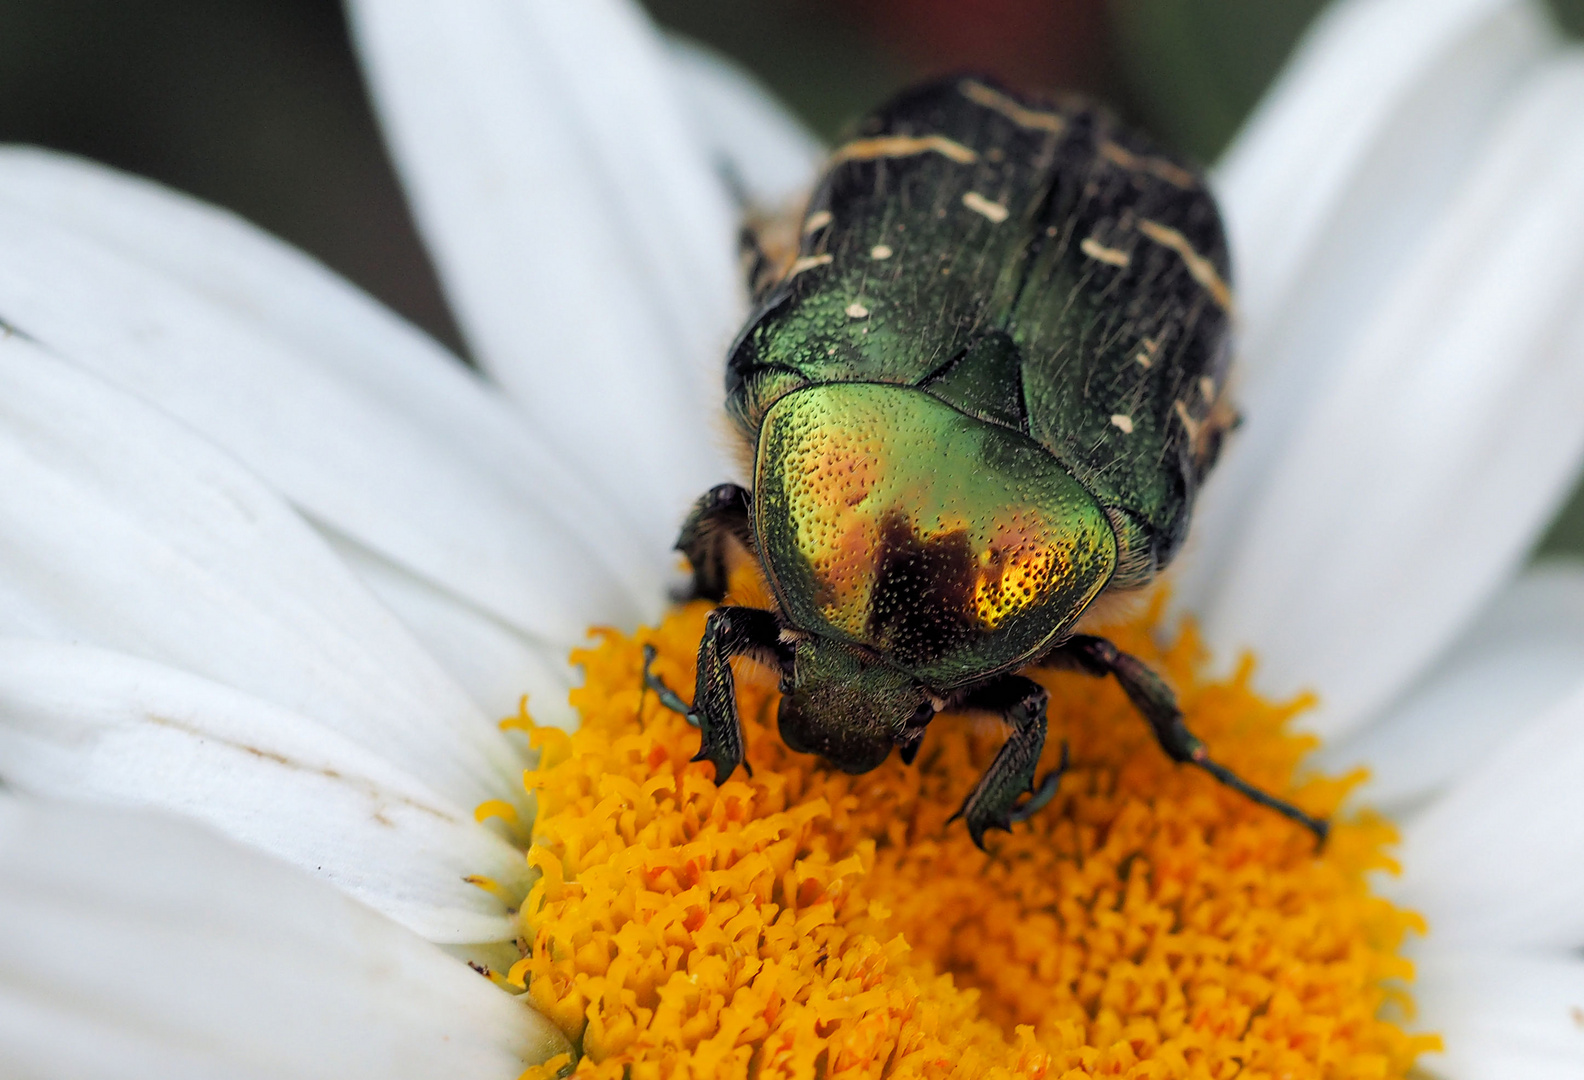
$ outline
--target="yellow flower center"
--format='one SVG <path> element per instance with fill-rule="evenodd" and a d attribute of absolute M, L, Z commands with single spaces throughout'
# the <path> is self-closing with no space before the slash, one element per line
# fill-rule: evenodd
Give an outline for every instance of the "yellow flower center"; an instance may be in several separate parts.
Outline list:
<path fill-rule="evenodd" d="M 694 603 L 634 637 L 603 631 L 597 646 L 577 654 L 587 684 L 573 695 L 583 726 L 572 736 L 519 718 L 543 753 L 524 780 L 539 802 L 529 860 L 543 874 L 520 911 L 523 958 L 507 976 L 581 1048 L 576 1075 L 602 1078 L 717 1077 L 1401 1077 L 1435 1038 L 1408 1035 L 1392 1020 L 1408 1009 L 1399 943 L 1421 920 L 1369 894 L 1365 873 L 1392 865 L 1382 852 L 1394 833 L 1375 816 L 1337 822 L 1323 853 L 1304 829 L 1166 758 L 1117 686 L 1076 673 L 1033 673 L 1052 691 L 1046 769 L 1070 743 L 1071 765 L 1051 806 L 977 850 L 952 815 L 1005 736 L 985 717 L 938 716 L 913 767 L 892 760 L 854 778 L 785 748 L 776 734 L 774 681 L 739 677 L 739 698 L 752 770 L 716 788 L 711 765 L 691 763 L 700 734 L 640 690 L 643 644 L 659 649 L 655 669 L 672 687 L 687 689 L 707 606 Z M 1154 613 L 1112 632 L 1117 644 L 1154 664 L 1178 689 L 1189 723 L 1224 763 L 1315 813 L 1331 814 L 1357 779 L 1292 778 L 1311 741 L 1284 732 L 1303 702 L 1272 706 L 1248 688 L 1248 665 L 1228 682 L 1201 678 L 1202 651 L 1190 630 L 1164 651 L 1152 641 Z M 524 1075 L 549 1078 L 574 1063 L 566 1055 Z"/>

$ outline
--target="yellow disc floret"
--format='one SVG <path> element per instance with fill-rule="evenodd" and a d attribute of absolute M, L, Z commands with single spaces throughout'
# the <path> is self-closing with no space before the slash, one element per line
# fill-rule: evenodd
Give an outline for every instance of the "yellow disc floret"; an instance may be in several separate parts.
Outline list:
<path fill-rule="evenodd" d="M 1435 1039 L 1405 1034 L 1392 1020 L 1408 1006 L 1400 988 L 1412 971 L 1396 950 L 1418 919 L 1369 894 L 1365 872 L 1386 867 L 1391 828 L 1377 818 L 1339 821 L 1319 856 L 1310 833 L 1167 758 L 1116 686 L 1077 674 L 1036 674 L 1051 689 L 1049 768 L 1067 741 L 1073 762 L 1052 805 L 979 851 L 952 814 L 1002 741 L 1000 725 L 980 717 L 937 717 L 912 768 L 892 759 L 871 773 L 852 777 L 787 750 L 776 735 L 774 683 L 738 682 L 751 771 L 716 788 L 709 764 L 690 764 L 700 735 L 639 687 L 644 643 L 660 650 L 655 669 L 672 687 L 688 688 L 707 606 L 695 603 L 634 638 L 606 631 L 596 647 L 576 655 L 588 678 L 572 697 L 584 720 L 576 734 L 532 728 L 542 758 L 525 779 L 540 803 L 528 859 L 543 874 L 520 911 L 523 958 L 507 976 L 580 1047 L 577 1076 L 642 1079 L 665 1077 L 897 1077 L 1400 1078 Z M 1220 759 L 1268 790 L 1284 792 L 1311 812 L 1330 815 L 1355 780 L 1292 779 L 1309 742 L 1283 730 L 1300 705 L 1272 706 L 1249 690 L 1246 669 L 1225 683 L 1200 679 L 1201 652 L 1190 632 L 1165 651 L 1153 644 L 1146 618 L 1111 635 L 1167 675 L 1179 690 L 1189 723 Z M 565 1057 L 528 1073 L 546 1077 L 575 1064 Z"/>

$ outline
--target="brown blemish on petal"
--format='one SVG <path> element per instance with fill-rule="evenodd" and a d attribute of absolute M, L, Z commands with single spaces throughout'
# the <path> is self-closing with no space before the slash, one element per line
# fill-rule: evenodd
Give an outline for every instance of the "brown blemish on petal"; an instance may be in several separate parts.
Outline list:
<path fill-rule="evenodd" d="M 403 805 L 447 822 L 457 822 L 456 818 L 443 810 L 382 788 L 367 780 L 346 775 L 337 770 L 295 760 L 279 753 L 219 736 L 213 733 L 165 716 L 150 713 L 145 715 L 148 721 L 158 726 L 180 731 L 202 741 L 229 747 L 245 754 L 291 770 L 316 775 L 357 791 L 373 800 Z M 389 826 L 394 825 L 377 806 L 372 817 L 381 824 Z"/>

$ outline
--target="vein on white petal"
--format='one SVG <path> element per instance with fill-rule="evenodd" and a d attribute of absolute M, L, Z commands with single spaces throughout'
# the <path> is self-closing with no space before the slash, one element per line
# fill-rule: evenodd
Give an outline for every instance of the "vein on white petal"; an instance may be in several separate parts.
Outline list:
<path fill-rule="evenodd" d="M 1244 420 L 1200 500 L 1189 548 L 1179 565 L 1176 599 L 1197 611 L 1239 567 L 1228 555 L 1247 517 L 1276 483 L 1271 470 L 1312 399 L 1323 393 L 1401 275 L 1408 271 L 1438 230 L 1461 183 L 1484 151 L 1491 131 L 1533 65 L 1556 47 L 1556 37 L 1541 4 L 1511 0 L 1387 0 L 1335 4 L 1324 13 L 1213 176 L 1232 241 L 1238 312 L 1234 388 Z"/>
<path fill-rule="evenodd" d="M 578 722 L 567 696 L 576 678 L 567 659 L 572 645 L 532 640 L 484 613 L 463 603 L 344 538 L 325 531 L 326 538 L 341 557 L 403 622 L 490 718 L 516 716 L 523 694 L 528 695 L 530 713 L 537 724 L 553 724 L 570 731 Z"/>
<path fill-rule="evenodd" d="M 1370 780 L 1357 794 L 1362 801 L 1398 820 L 1417 809 L 1496 750 L 1524 724 L 1539 717 L 1584 683 L 1584 565 L 1554 561 L 1529 570 L 1472 619 L 1463 635 L 1408 692 L 1376 721 L 1352 738 L 1323 748 L 1310 764 L 1325 772 L 1344 772 L 1361 764 L 1370 770 Z"/>
<path fill-rule="evenodd" d="M 826 150 L 822 143 L 754 78 L 722 54 L 690 39 L 672 35 L 667 41 L 683 96 L 698 137 L 756 207 L 775 209 L 808 194 Z"/>
<path fill-rule="evenodd" d="M 508 941 L 515 933 L 511 912 L 532 883 L 518 849 L 476 822 L 470 808 L 458 807 L 373 752 L 298 714 L 170 667 L 87 646 L 0 637 L 0 777 L 13 788 L 42 796 L 157 807 L 195 817 L 232 837 L 319 876 L 427 939 L 445 942 Z M 471 875 L 486 876 L 501 887 L 494 893 L 465 880 Z"/>
<path fill-rule="evenodd" d="M 0 150 L 0 317 L 48 347 L 177 416 L 236 455 L 300 507 L 396 563 L 530 633 L 575 635 L 592 621 L 625 622 L 654 614 L 668 561 L 643 545 L 618 504 L 530 434 L 511 406 L 436 344 L 303 255 L 219 210 L 88 163 L 36 150 Z"/>
<path fill-rule="evenodd" d="M 1467 950 L 1426 947 L 1415 960 L 1416 976 L 1413 993 L 1418 1010 L 1416 1028 L 1441 1034 L 1446 1052 L 1425 1056 L 1419 1064 L 1429 1075 L 1447 1080 L 1481 1080 L 1486 1077 L 1531 1080 L 1575 1080 L 1584 1073 L 1584 962 L 1577 955 L 1509 952 L 1476 946 Z"/>
<path fill-rule="evenodd" d="M 0 634 L 103 646 L 187 670 L 312 718 L 393 762 L 457 804 L 468 808 L 493 797 L 521 803 L 520 758 L 503 736 L 294 511 L 231 458 L 165 415 L 15 336 L 0 337 L 0 509 Z"/>
<path fill-rule="evenodd" d="M 721 357 L 744 311 L 735 265 L 735 212 L 725 187 L 688 125 L 662 40 L 629 0 L 586 0 L 573 5 L 547 0 L 470 0 L 440 7 L 417 0 L 358 0 L 349 7 L 355 37 L 394 156 L 458 318 L 478 358 L 558 446 L 584 463 L 631 508 L 657 550 L 665 550 L 692 498 L 730 473 L 709 426 L 719 411 Z"/>
<path fill-rule="evenodd" d="M 1584 57 L 1572 50 L 1534 71 L 1429 239 L 1393 285 L 1291 435 L 1288 449 L 1269 464 L 1270 485 L 1225 554 L 1232 573 L 1203 611 L 1206 637 L 1223 650 L 1258 647 L 1261 685 L 1279 695 L 1310 685 L 1321 692 L 1321 710 L 1306 717 L 1311 728 L 1332 739 L 1355 729 L 1417 676 L 1516 567 L 1572 486 L 1584 446 L 1584 218 Z"/>
<path fill-rule="evenodd" d="M 41 802 L 0 793 L 0 1072 L 15 1077 L 109 1076 L 155 1080 L 205 1080 L 218 1076 L 286 1080 L 430 1080 L 441 1075 L 505 1079 L 568 1048 L 554 1025 L 411 932 L 293 868 L 219 838 L 201 827 L 157 814 Z"/>
<path fill-rule="evenodd" d="M 1433 942 L 1574 948 L 1584 945 L 1584 877 L 1577 872 L 1584 860 L 1584 688 L 1580 688 L 1538 720 L 1520 726 L 1489 758 L 1450 786 L 1443 795 L 1404 826 L 1401 854 L 1404 876 L 1392 888 L 1407 905 L 1421 911 L 1429 921 Z"/>

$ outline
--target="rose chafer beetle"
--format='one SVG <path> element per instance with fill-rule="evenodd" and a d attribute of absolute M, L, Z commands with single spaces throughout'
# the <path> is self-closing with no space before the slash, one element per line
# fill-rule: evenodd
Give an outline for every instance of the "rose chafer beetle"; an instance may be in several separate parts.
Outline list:
<path fill-rule="evenodd" d="M 646 682 L 702 730 L 701 752 L 722 784 L 745 759 L 729 658 L 747 655 L 780 672 L 779 728 L 787 745 L 857 774 L 877 767 L 895 747 L 911 763 L 932 717 L 946 709 L 988 709 L 1004 716 L 1012 733 L 958 812 L 975 842 L 1040 810 L 1055 794 L 1061 768 L 1035 783 L 1046 732 L 1047 690 L 1018 671 L 1031 666 L 1061 666 L 1117 679 L 1166 752 L 1325 836 L 1327 826 L 1219 766 L 1185 725 L 1170 688 L 1143 663 L 1078 625 L 1097 600 L 1148 585 L 1181 547 L 1195 497 L 1233 416 L 1225 395 L 1230 297 L 1227 247 L 1217 208 L 1200 175 L 1086 102 L 1034 100 L 980 78 L 949 78 L 910 89 L 870 114 L 833 154 L 803 216 L 794 256 L 756 260 L 756 309 L 729 354 L 726 408 L 753 453 L 754 490 L 721 484 L 696 503 L 676 545 L 692 563 L 695 594 L 721 601 L 734 558 L 756 558 L 777 610 L 723 605 L 708 615 L 691 709 L 646 670 Z"/>

